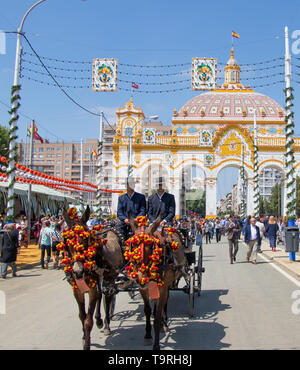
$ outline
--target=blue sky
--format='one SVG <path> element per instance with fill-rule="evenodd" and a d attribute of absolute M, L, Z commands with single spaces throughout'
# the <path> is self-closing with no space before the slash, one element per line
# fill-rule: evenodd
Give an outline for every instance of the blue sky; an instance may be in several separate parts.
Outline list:
<path fill-rule="evenodd" d="M 188 0 L 184 2 L 177 0 L 118 0 L 106 2 L 97 0 L 47 0 L 29 14 L 24 26 L 24 32 L 40 56 L 73 61 L 90 61 L 94 58 L 117 58 L 121 64 L 152 65 L 164 65 L 190 63 L 193 57 L 216 57 L 220 63 L 226 63 L 230 55 L 232 29 L 240 34 L 240 39 L 235 41 L 235 56 L 240 64 L 256 63 L 284 56 L 284 26 L 288 26 L 291 33 L 300 28 L 300 4 L 298 0 L 279 0 L 271 1 L 251 0 L 202 2 L 198 0 Z M 21 113 L 36 120 L 40 135 L 51 140 L 78 140 L 98 136 L 98 118 L 83 111 L 67 99 L 58 88 L 34 82 L 23 77 L 21 95 Z M 158 115 L 164 124 L 170 124 L 174 108 L 179 109 L 187 101 L 198 93 L 190 89 L 179 92 L 159 94 L 142 94 L 135 92 L 134 97 L 135 104 L 143 109 L 146 115 Z M 87 109 L 98 112 L 102 109 L 113 124 L 115 109 L 125 104 L 130 98 L 130 92 L 121 91 L 106 93 L 93 92 L 90 88 L 80 89 L 66 89 L 71 96 Z M 6 35 L 6 55 L 0 55 L 0 124 L 6 125 L 9 120 L 8 109 L 4 104 L 9 104 L 13 76 L 16 40 L 16 35 Z M 34 0 L 10 0 L 2 3 L 0 14 L 0 30 L 16 30 L 23 16 Z M 284 106 L 283 83 L 273 86 L 255 89 L 273 98 Z M 296 133 L 300 136 L 299 111 L 300 85 L 294 83 Z M 260 73 L 266 77 L 257 81 L 261 84 L 284 79 L 281 76 L 268 78 L 268 74 L 283 73 L 282 67 Z M 19 122 L 19 137 L 24 139 L 26 127 L 30 120 L 21 115 Z M 74 80 L 60 79 L 61 84 L 78 83 L 74 77 L 91 76 L 89 72 L 83 73 L 69 73 Z M 22 73 L 45 82 L 53 83 L 47 76 L 32 73 L 25 69 Z M 145 69 L 123 68 L 123 71 L 145 73 Z M 151 69 L 151 73 L 167 73 L 173 69 Z M 136 82 L 143 81 L 142 77 L 127 76 L 127 80 Z M 24 67 L 42 71 L 42 69 L 32 64 L 24 63 Z M 48 60 L 47 65 L 52 66 L 68 67 L 66 63 L 56 64 Z M 39 63 L 33 56 L 24 55 L 29 61 Z M 23 44 L 25 52 L 31 52 L 24 39 Z M 68 75 L 66 71 L 56 70 L 58 75 Z M 147 82 L 159 81 L 159 79 L 146 78 Z M 176 83 L 176 88 L 190 85 Z M 175 71 L 183 71 L 189 68 L 185 66 Z M 92 83 L 85 79 L 85 86 Z M 294 72 L 300 73 L 300 69 L 294 68 Z M 295 64 L 300 65 L 300 61 L 295 60 Z M 255 75 L 247 73 L 248 78 Z M 243 79 L 243 67 L 240 79 Z M 168 84 L 162 89 L 168 89 Z M 294 77 L 300 81 L 300 77 Z"/>

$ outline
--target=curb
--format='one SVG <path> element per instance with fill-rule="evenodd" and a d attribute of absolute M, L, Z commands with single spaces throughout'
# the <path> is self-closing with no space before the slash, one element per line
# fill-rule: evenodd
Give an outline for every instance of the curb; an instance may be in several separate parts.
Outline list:
<path fill-rule="evenodd" d="M 299 259 L 295 261 L 289 261 L 287 254 L 288 253 L 283 250 L 278 250 L 278 252 L 266 251 L 262 250 L 262 254 L 277 265 L 284 269 L 287 272 L 300 281 L 300 261 Z M 264 244 L 265 247 L 268 248 L 267 242 L 263 242 L 262 245 Z M 270 255 L 270 253 L 278 253 L 278 255 Z"/>

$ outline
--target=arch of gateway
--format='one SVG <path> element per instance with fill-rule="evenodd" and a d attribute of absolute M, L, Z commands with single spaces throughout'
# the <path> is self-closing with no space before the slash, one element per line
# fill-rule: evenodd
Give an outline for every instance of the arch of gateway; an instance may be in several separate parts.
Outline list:
<path fill-rule="evenodd" d="M 127 128 L 132 128 L 132 154 L 133 176 L 136 181 L 136 191 L 149 195 L 155 187 L 153 180 L 159 175 L 164 177 L 168 191 L 176 196 L 176 215 L 181 216 L 184 212 L 184 207 L 182 201 L 184 193 L 191 182 L 189 168 L 195 168 L 202 173 L 203 183 L 206 193 L 206 215 L 211 218 L 217 215 L 217 181 L 219 172 L 226 167 L 242 167 L 242 161 L 246 179 L 245 193 L 246 203 L 246 214 L 254 214 L 254 198 L 253 194 L 254 180 L 253 145 L 254 121 L 254 111 L 256 116 L 259 170 L 260 174 L 268 168 L 274 168 L 282 174 L 282 187 L 283 199 L 282 212 L 285 216 L 286 203 L 284 169 L 285 139 L 285 111 L 278 103 L 268 96 L 256 92 L 249 87 L 242 84 L 240 80 L 240 67 L 235 59 L 233 49 L 230 58 L 224 69 L 224 83 L 215 90 L 203 93 L 194 97 L 182 106 L 178 111 L 174 109 L 172 120 L 172 132 L 167 136 L 156 135 L 155 128 L 151 128 L 151 124 L 143 125 L 145 116 L 141 108 L 136 108 L 132 99 L 123 107 L 117 110 L 116 131 L 112 147 L 114 152 L 112 180 L 113 178 L 113 189 L 124 189 L 124 182 L 128 174 L 128 162 L 129 140 Z M 300 164 L 300 138 L 294 138 L 295 168 Z M 116 213 L 118 194 L 113 194 L 112 211 Z"/>

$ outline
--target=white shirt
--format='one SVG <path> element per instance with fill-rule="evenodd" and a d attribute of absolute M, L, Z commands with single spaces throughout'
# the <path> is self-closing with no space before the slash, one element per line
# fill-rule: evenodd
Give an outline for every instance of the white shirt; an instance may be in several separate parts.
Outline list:
<path fill-rule="evenodd" d="M 255 227 L 255 226 L 250 225 L 251 229 L 251 240 L 253 240 L 257 239 L 257 231 Z"/>
<path fill-rule="evenodd" d="M 160 196 L 158 192 L 157 191 L 157 196 L 159 197 L 160 201 L 165 193 L 164 191 Z"/>

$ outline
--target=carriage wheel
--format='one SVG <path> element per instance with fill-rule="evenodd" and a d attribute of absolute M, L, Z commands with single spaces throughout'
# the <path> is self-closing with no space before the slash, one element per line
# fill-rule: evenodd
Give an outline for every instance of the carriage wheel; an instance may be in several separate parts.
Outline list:
<path fill-rule="evenodd" d="M 189 280 L 189 313 L 190 317 L 193 317 L 194 315 L 194 292 L 195 274 L 194 266 L 193 264 L 190 271 Z"/>
<path fill-rule="evenodd" d="M 203 265 L 203 254 L 202 245 L 200 245 L 199 248 L 198 262 L 197 269 L 197 278 L 198 296 L 200 296 L 201 292 L 202 281 Z"/>

